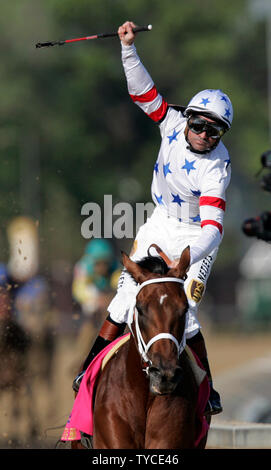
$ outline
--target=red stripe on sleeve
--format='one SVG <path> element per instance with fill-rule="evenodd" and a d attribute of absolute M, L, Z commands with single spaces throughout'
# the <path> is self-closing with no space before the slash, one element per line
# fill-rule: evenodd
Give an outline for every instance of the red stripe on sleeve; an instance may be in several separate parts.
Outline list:
<path fill-rule="evenodd" d="M 168 106 L 167 102 L 163 99 L 162 98 L 162 103 L 160 107 L 155 111 L 147 115 L 153 120 L 153 121 L 158 122 L 163 119 L 167 111 Z"/>
<path fill-rule="evenodd" d="M 215 225 L 213 226 L 217 227 L 221 234 L 222 234 L 223 230 L 223 228 L 221 224 L 213 220 L 205 220 L 201 222 L 201 227 L 204 227 L 206 225 Z"/>
<path fill-rule="evenodd" d="M 225 200 L 222 199 L 217 197 L 205 196 L 201 196 L 199 200 L 199 204 L 200 206 L 209 205 L 215 207 L 216 207 L 225 211 L 226 205 L 226 204 Z"/>
<path fill-rule="evenodd" d="M 158 95 L 158 92 L 155 86 L 153 86 L 149 91 L 141 95 L 132 95 L 130 94 L 131 99 L 135 102 L 142 102 L 140 103 L 150 102 L 154 100 Z"/>

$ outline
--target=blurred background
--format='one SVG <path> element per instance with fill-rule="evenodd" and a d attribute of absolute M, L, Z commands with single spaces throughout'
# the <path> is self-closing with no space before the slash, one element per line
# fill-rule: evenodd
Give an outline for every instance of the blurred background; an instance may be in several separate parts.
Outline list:
<path fill-rule="evenodd" d="M 52 48 L 35 49 L 36 42 L 71 38 L 116 30 L 127 18 L 140 25 L 153 24 L 153 32 L 138 34 L 136 41 L 137 50 L 162 95 L 171 103 L 186 105 L 194 94 L 205 88 L 220 88 L 231 97 L 235 112 L 232 130 L 223 140 L 230 152 L 232 165 L 232 182 L 228 190 L 224 240 L 211 275 L 201 311 L 201 320 L 206 336 L 210 360 L 215 376 L 220 380 L 225 373 L 250 361 L 249 378 L 251 375 L 253 359 L 271 356 L 271 248 L 268 243 L 245 237 L 241 230 L 242 220 L 271 209 L 271 195 L 260 189 L 260 155 L 271 147 L 271 3 L 263 0 L 207 1 L 117 0 L 46 0 L 15 0 L 8 2 L 1 0 L 0 35 L 1 60 L 0 65 L 0 237 L 2 272 L 2 336 L 0 378 L 1 409 L 0 448 L 53 447 L 62 430 L 73 404 L 72 382 L 102 320 L 106 303 L 115 290 L 113 275 L 117 270 L 121 249 L 130 250 L 133 239 L 111 240 L 110 267 L 103 300 L 93 313 L 86 308 L 74 281 L 76 275 L 83 278 L 84 264 L 82 257 L 89 254 L 88 241 L 81 236 L 82 205 L 90 201 L 103 207 L 104 195 L 112 195 L 114 204 L 123 201 L 133 204 L 151 201 L 150 188 L 153 169 L 160 143 L 159 129 L 130 101 L 120 59 L 119 38 L 84 42 Z M 240 410 L 245 394 L 244 389 L 235 393 L 235 408 L 228 403 L 223 418 L 271 422 L 268 375 L 265 368 L 264 385 L 245 401 L 248 411 Z M 11 274 L 12 254 L 29 261 L 28 243 L 36 245 L 36 262 L 22 280 Z M 16 220 L 31 228 L 30 236 L 15 229 L 15 240 L 8 228 Z M 39 279 L 39 287 L 31 290 L 32 283 Z M 233 383 L 240 383 L 238 370 Z M 254 388 L 246 383 L 246 390 Z"/>

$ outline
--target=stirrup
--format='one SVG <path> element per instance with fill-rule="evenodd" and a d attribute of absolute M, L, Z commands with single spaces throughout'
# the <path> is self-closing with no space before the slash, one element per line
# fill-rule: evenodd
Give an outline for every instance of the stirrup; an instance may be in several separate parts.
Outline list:
<path fill-rule="evenodd" d="M 208 401 L 204 412 L 204 416 L 216 415 L 217 414 L 221 413 L 223 410 L 220 399 L 220 396 L 218 392 L 211 387 L 210 392 L 209 400 Z"/>
<path fill-rule="evenodd" d="M 81 382 L 85 373 L 85 369 L 84 371 L 80 372 L 76 377 L 73 382 L 72 387 L 75 392 L 78 392 L 80 387 Z"/>
<path fill-rule="evenodd" d="M 81 435 L 81 443 L 85 448 L 89 449 L 93 449 L 93 438 L 92 436 L 80 431 Z"/>
<path fill-rule="evenodd" d="M 205 411 L 204 412 L 204 416 L 212 416 L 223 412 L 223 410 L 222 406 L 215 406 L 215 408 L 209 400 L 208 400 Z"/>

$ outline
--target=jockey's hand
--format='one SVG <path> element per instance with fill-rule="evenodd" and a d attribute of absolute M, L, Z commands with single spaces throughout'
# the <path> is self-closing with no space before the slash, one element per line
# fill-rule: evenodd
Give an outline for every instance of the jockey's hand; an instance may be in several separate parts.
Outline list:
<path fill-rule="evenodd" d="M 133 22 L 128 21 L 123 24 L 123 25 L 119 27 L 118 32 L 119 38 L 123 45 L 128 46 L 133 44 L 135 39 L 135 33 L 133 32 L 133 28 L 137 27 L 136 26 Z"/>

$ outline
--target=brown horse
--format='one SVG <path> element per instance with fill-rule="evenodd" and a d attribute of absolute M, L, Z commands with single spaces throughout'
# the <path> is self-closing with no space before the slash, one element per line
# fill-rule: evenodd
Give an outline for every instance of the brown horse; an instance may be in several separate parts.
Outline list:
<path fill-rule="evenodd" d="M 185 349 L 185 315 L 188 305 L 183 286 L 190 260 L 189 246 L 184 250 L 177 266 L 169 269 L 161 258 L 149 257 L 137 263 L 133 262 L 127 255 L 123 253 L 123 264 L 139 285 L 131 322 L 131 338 L 108 363 L 101 374 L 96 391 L 94 413 L 93 447 L 100 449 L 186 449 L 194 448 L 197 427 L 196 406 L 198 389 Z M 207 435 L 197 447 L 204 448 Z"/>

